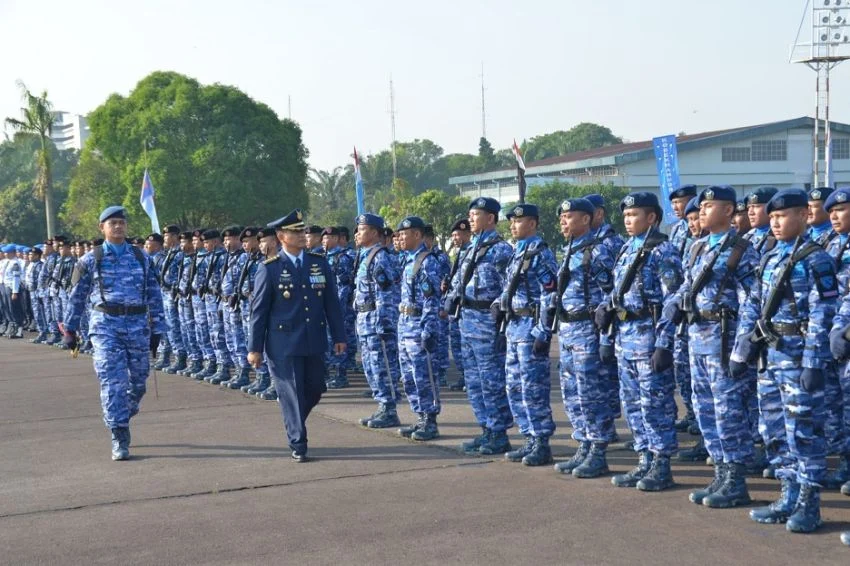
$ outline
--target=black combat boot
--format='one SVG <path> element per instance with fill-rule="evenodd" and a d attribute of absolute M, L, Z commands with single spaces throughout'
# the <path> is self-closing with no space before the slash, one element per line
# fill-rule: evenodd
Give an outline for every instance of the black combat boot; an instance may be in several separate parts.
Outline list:
<path fill-rule="evenodd" d="M 480 447 L 489 439 L 489 429 L 482 425 L 482 434 L 469 441 L 466 441 L 461 444 L 462 451 L 467 454 L 479 454 Z"/>
<path fill-rule="evenodd" d="M 416 430 L 411 434 L 410 438 L 417 441 L 430 441 L 439 438 L 439 431 L 437 425 L 437 414 L 427 414 L 425 424 Z"/>
<path fill-rule="evenodd" d="M 581 441 L 576 451 L 571 459 L 563 462 L 556 463 L 554 466 L 555 471 L 564 474 L 571 474 L 574 469 L 581 465 L 588 455 L 592 444 L 588 441 Z"/>
<path fill-rule="evenodd" d="M 548 435 L 547 437 L 535 437 L 531 452 L 522 458 L 522 463 L 527 466 L 539 466 L 551 464 L 553 461 Z"/>
<path fill-rule="evenodd" d="M 589 454 L 579 466 L 572 470 L 573 477 L 584 479 L 596 478 L 609 473 L 606 454 L 607 452 L 607 443 L 592 443 Z"/>
<path fill-rule="evenodd" d="M 366 422 L 366 426 L 369 428 L 389 428 L 399 426 L 400 422 L 397 412 L 395 404 L 388 403 L 381 406 L 379 412 Z"/>
<path fill-rule="evenodd" d="M 841 493 L 845 495 L 850 496 L 850 481 L 847 482 L 841 486 L 840 491 Z"/>
<path fill-rule="evenodd" d="M 760 523 L 773 524 L 786 522 L 794 511 L 801 489 L 800 484 L 793 480 L 787 479 L 781 479 L 781 493 L 778 500 L 765 507 L 756 508 L 751 510 L 749 515 L 752 520 Z"/>
<path fill-rule="evenodd" d="M 836 470 L 828 474 L 824 482 L 825 487 L 829 489 L 839 489 L 842 485 L 850 480 L 850 455 L 844 455 L 839 458 L 838 466 Z"/>
<path fill-rule="evenodd" d="M 220 383 L 222 386 L 231 389 L 239 389 L 242 387 L 250 384 L 250 368 L 244 367 L 239 369 L 238 373 L 233 378 L 228 381 Z"/>
<path fill-rule="evenodd" d="M 36 337 L 30 340 L 31 343 L 38 344 L 44 343 L 47 339 L 47 333 L 45 332 L 40 332 Z"/>
<path fill-rule="evenodd" d="M 479 454 L 486 455 L 490 455 L 503 454 L 512 450 L 512 448 L 507 433 L 504 431 L 490 431 L 490 434 L 484 443 L 483 442 L 479 449 Z"/>
<path fill-rule="evenodd" d="M 693 447 L 686 449 L 680 450 L 678 456 L 678 460 L 686 462 L 699 462 L 704 461 L 709 457 L 709 453 L 705 447 L 703 439 L 701 437 Z"/>
<path fill-rule="evenodd" d="M 263 400 L 276 401 L 278 398 L 278 394 L 275 387 L 274 382 L 270 381 L 270 385 L 266 389 L 262 391 L 258 391 L 256 395 Z"/>
<path fill-rule="evenodd" d="M 465 379 L 462 374 L 459 379 L 455 382 L 450 385 L 449 388 L 450 391 L 465 391 Z"/>
<path fill-rule="evenodd" d="M 656 455 L 648 472 L 636 485 L 637 489 L 644 491 L 649 491 L 653 492 L 665 490 L 673 486 L 674 483 L 670 467 L 670 456 Z"/>
<path fill-rule="evenodd" d="M 202 371 L 203 368 L 201 359 L 196 359 L 194 360 L 190 360 L 188 365 L 183 369 L 176 372 L 179 375 L 190 377 L 195 373 Z"/>
<path fill-rule="evenodd" d="M 198 381 L 202 381 L 209 376 L 214 374 L 216 370 L 217 366 L 216 362 L 213 358 L 204 362 L 202 369 L 198 372 L 192 374 L 191 377 Z"/>
<path fill-rule="evenodd" d="M 786 529 L 791 532 L 800 533 L 811 533 L 818 529 L 823 523 L 820 513 L 820 488 L 816 486 L 808 484 L 802 484 L 800 490 L 795 509 L 788 519 L 786 525 Z"/>
<path fill-rule="evenodd" d="M 690 493 L 689 498 L 690 501 L 696 504 L 701 505 L 706 497 L 716 492 L 723 484 L 726 479 L 727 472 L 726 465 L 727 464 L 722 463 L 714 465 L 714 477 L 707 487 L 695 491 Z"/>
<path fill-rule="evenodd" d="M 424 428 L 427 422 L 427 417 L 425 413 L 418 413 L 418 421 L 412 425 L 402 427 L 398 429 L 398 434 L 403 437 L 410 438 L 412 434 L 421 428 Z"/>
<path fill-rule="evenodd" d="M 241 388 L 242 391 L 251 395 L 255 395 L 258 393 L 263 391 L 268 388 L 271 382 L 270 374 L 265 373 L 257 373 L 253 382 L 249 385 Z"/>
<path fill-rule="evenodd" d="M 170 363 L 171 351 L 161 350 L 154 363 L 153 368 L 159 371 L 162 371 L 171 364 Z"/>
<path fill-rule="evenodd" d="M 615 475 L 612 479 L 612 485 L 619 487 L 635 487 L 638 483 L 649 471 L 653 461 L 654 455 L 646 449 L 638 453 L 639 459 L 635 468 L 624 474 Z"/>
<path fill-rule="evenodd" d="M 530 435 L 525 435 L 525 442 L 522 447 L 505 453 L 505 460 L 513 462 L 518 462 L 522 461 L 524 457 L 531 453 L 534 447 L 534 437 Z"/>
<path fill-rule="evenodd" d="M 217 368 L 217 372 L 213 375 L 204 380 L 210 383 L 210 384 L 217 385 L 230 380 L 232 366 L 225 364 L 218 364 Z"/>
<path fill-rule="evenodd" d="M 129 428 L 123 427 L 111 429 L 112 437 L 112 460 L 115 461 L 127 460 L 130 456 L 129 452 L 130 438 Z"/>
<path fill-rule="evenodd" d="M 730 463 L 726 465 L 726 477 L 724 482 L 715 492 L 710 494 L 703 499 L 703 505 L 712 508 L 731 508 L 749 504 L 752 500 L 748 492 L 746 481 L 746 466 L 739 463 Z"/>

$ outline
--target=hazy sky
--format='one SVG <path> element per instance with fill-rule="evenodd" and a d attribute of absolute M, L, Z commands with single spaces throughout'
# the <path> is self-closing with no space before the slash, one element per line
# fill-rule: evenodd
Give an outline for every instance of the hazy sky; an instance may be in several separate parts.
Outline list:
<path fill-rule="evenodd" d="M 46 88 L 56 108 L 86 115 L 115 91 L 126 96 L 139 80 L 154 70 L 174 70 L 206 83 L 232 84 L 286 117 L 287 97 L 291 96 L 292 116 L 302 127 L 312 166 L 325 169 L 348 162 L 353 144 L 363 153 L 384 150 L 390 143 L 389 78 L 396 85 L 397 139 L 430 138 L 450 152 L 476 152 L 481 130 L 480 71 L 484 63 L 488 137 L 496 148 L 508 147 L 513 141 L 591 121 L 609 126 L 615 134 L 634 141 L 680 131 L 695 132 L 767 122 L 814 114 L 815 72 L 787 61 L 806 0 L 566 0 L 523 2 L 513 1 L 431 0 L 427 2 L 377 1 L 142 0 L 137 2 L 85 0 L 0 0 L 0 35 L 4 54 L 0 61 L 0 117 L 19 116 L 20 96 L 14 81 L 21 79 L 35 92 Z M 850 122 L 850 65 L 848 61 L 833 71 L 833 120 Z"/>

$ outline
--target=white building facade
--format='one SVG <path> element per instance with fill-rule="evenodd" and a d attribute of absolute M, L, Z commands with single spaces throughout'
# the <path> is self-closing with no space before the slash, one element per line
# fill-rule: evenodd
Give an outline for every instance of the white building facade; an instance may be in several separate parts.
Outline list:
<path fill-rule="evenodd" d="M 80 115 L 70 113 L 62 111 L 56 111 L 55 117 L 50 136 L 58 150 L 63 150 L 72 149 L 81 150 L 89 136 L 90 133 L 86 118 Z"/>
<path fill-rule="evenodd" d="M 805 117 L 785 121 L 721 131 L 679 136 L 677 140 L 678 161 L 681 184 L 695 184 L 700 187 L 712 185 L 730 185 L 736 188 L 741 198 L 759 186 L 812 188 L 813 174 L 813 118 Z M 651 140 L 606 147 L 526 164 L 526 179 L 528 187 L 557 180 L 576 185 L 611 183 L 638 191 L 660 192 L 654 151 Z M 451 178 L 448 183 L 464 197 L 490 196 L 504 203 L 516 202 L 518 198 L 516 168 L 492 172 Z M 850 186 L 850 125 L 833 122 L 831 126 L 832 136 L 832 187 Z M 822 158 L 824 149 L 822 143 L 819 150 Z"/>

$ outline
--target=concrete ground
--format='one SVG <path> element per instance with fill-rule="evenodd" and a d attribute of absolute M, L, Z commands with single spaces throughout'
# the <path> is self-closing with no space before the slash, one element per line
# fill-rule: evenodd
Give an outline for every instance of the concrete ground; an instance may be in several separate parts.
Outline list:
<path fill-rule="evenodd" d="M 328 393 L 309 419 L 311 464 L 290 462 L 277 404 L 160 372 L 156 399 L 152 378 L 140 415 L 133 420 L 132 461 L 111 462 L 109 433 L 102 425 L 98 386 L 89 357 L 71 359 L 68 353 L 19 341 L 0 340 L 0 563 L 5 564 L 612 564 L 850 564 L 850 549 L 841 545 L 838 532 L 850 529 L 850 499 L 834 491 L 824 494 L 824 527 L 814 535 L 793 535 L 780 526 L 758 525 L 747 518 L 747 509 L 711 510 L 689 503 L 687 493 L 710 482 L 711 469 L 703 465 L 675 464 L 676 489 L 654 494 L 612 487 L 609 477 L 586 481 L 557 475 L 550 467 L 530 468 L 493 458 L 464 457 L 458 444 L 478 432 L 463 393 L 444 393 L 440 441 L 423 445 L 399 438 L 393 430 L 366 430 L 356 420 L 374 411 L 372 401 L 360 397 L 363 379 L 353 379 L 353 388 Z M 557 388 L 553 388 L 552 404 L 558 425 L 554 447 L 557 458 L 569 457 L 574 447 Z M 762 503 L 776 498 L 779 490 L 775 481 L 755 479 L 750 482 L 751 495 Z M 611 469 L 623 472 L 635 464 L 634 454 L 618 448 L 610 453 Z M 403 407 L 401 420 L 409 422 L 413 415 Z M 679 441 L 691 445 L 693 438 L 683 434 Z M 625 424 L 619 421 L 620 435 L 627 438 Z"/>

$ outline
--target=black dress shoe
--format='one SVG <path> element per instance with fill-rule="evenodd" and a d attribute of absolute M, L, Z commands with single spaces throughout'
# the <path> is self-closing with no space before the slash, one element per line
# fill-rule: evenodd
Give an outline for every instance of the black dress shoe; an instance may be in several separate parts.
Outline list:
<path fill-rule="evenodd" d="M 298 463 L 303 463 L 308 461 L 309 459 L 306 454 L 307 453 L 302 453 L 294 451 L 293 451 L 291 455 L 292 460 L 293 460 Z"/>

